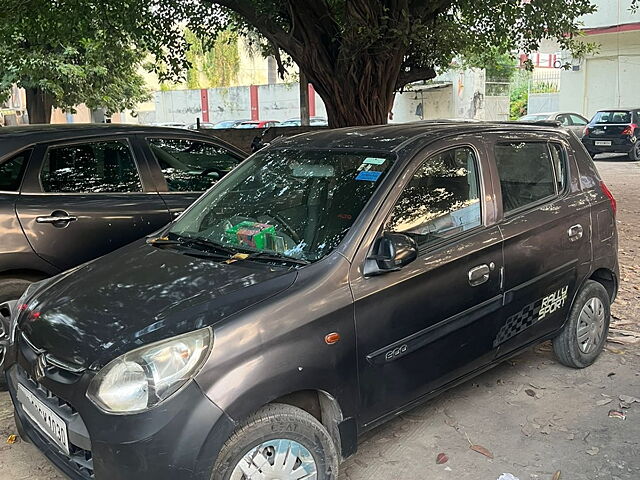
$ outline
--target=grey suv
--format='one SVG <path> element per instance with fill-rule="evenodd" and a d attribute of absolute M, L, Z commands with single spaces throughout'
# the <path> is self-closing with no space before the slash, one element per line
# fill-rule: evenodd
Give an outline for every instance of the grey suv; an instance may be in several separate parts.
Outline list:
<path fill-rule="evenodd" d="M 0 302 L 18 298 L 29 282 L 47 277 L 112 251 L 160 228 L 188 206 L 204 191 L 239 163 L 246 155 L 237 149 L 208 135 L 176 129 L 108 124 L 104 125 L 62 125 L 7 127 L 0 131 L 0 290 Z"/>
<path fill-rule="evenodd" d="M 336 480 L 340 460 L 354 454 L 360 434 L 537 343 L 551 338 L 559 361 L 578 369 L 592 364 L 603 349 L 618 283 L 615 201 L 577 137 L 561 129 L 538 125 L 425 123 L 323 131 L 280 140 L 249 158 L 161 232 L 51 279 L 32 285 L 19 301 L 5 306 L 11 317 L 7 376 L 19 431 L 72 479 L 208 479 L 219 480 L 292 479 Z"/>

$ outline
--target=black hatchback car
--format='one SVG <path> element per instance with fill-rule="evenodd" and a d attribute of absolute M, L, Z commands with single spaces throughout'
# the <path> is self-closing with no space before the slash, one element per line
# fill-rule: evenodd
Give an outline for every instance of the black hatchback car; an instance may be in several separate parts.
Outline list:
<path fill-rule="evenodd" d="M 177 129 L 108 124 L 104 125 L 60 125 L 7 127 L 0 131 L 0 290 L 0 302 L 18 298 L 29 282 L 45 278 L 105 254 L 144 236 L 166 225 L 214 183 L 239 163 L 246 155 L 234 147 L 207 135 Z"/>
<path fill-rule="evenodd" d="M 618 283 L 615 201 L 577 137 L 558 128 L 543 125 L 425 123 L 328 131 L 282 139 L 249 158 L 161 232 L 56 277 L 31 286 L 18 302 L 12 302 L 7 376 L 19 431 L 73 479 L 337 479 L 339 461 L 355 452 L 360 434 L 539 342 L 551 338 L 559 361 L 577 369 L 592 364 L 603 349 Z"/>
<path fill-rule="evenodd" d="M 626 153 L 631 161 L 640 161 L 640 108 L 605 109 L 596 113 L 585 129 L 582 141 L 588 151 L 592 157 L 601 153 Z"/>

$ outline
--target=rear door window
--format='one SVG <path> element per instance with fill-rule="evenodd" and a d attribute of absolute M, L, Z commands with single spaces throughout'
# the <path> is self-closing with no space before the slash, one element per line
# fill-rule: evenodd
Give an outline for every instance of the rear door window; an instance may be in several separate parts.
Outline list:
<path fill-rule="evenodd" d="M 20 190 L 20 188 L 28 160 L 32 150 L 27 150 L 0 162 L 0 191 L 11 192 L 16 192 Z"/>
<path fill-rule="evenodd" d="M 182 192 L 201 192 L 206 190 L 239 164 L 242 159 L 224 147 L 211 143 L 187 139 L 163 138 L 147 138 L 149 146 L 161 169 L 167 183 L 169 191 Z"/>
<path fill-rule="evenodd" d="M 131 150 L 127 141 L 123 140 L 111 140 L 50 147 L 47 152 L 40 175 L 41 184 L 44 192 L 61 193 L 97 193 L 138 192 L 142 191 L 142 185 Z"/>
<path fill-rule="evenodd" d="M 495 145 L 495 157 L 501 185 L 504 212 L 509 213 L 554 197 L 557 193 L 557 180 L 550 150 L 548 144 L 543 142 L 509 142 Z"/>

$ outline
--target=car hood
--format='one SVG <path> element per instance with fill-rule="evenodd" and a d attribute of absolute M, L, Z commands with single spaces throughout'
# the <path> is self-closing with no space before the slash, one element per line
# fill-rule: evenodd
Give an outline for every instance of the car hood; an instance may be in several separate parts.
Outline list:
<path fill-rule="evenodd" d="M 32 345 L 77 368 L 99 368 L 115 357 L 140 346 L 215 324 L 225 318 L 288 288 L 296 278 L 297 271 L 262 263 L 243 261 L 228 264 L 192 257 L 176 251 L 153 247 L 143 242 L 137 242 L 45 282 L 31 294 L 27 301 L 28 309 L 22 312 L 18 321 L 20 329 Z"/>

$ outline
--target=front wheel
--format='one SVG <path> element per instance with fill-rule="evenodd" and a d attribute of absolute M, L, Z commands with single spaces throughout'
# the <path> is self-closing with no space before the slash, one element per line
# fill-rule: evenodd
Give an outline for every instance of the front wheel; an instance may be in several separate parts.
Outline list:
<path fill-rule="evenodd" d="M 238 427 L 222 448 L 213 470 L 212 480 L 246 480 L 269 479 L 292 480 L 302 479 L 315 480 L 336 480 L 338 476 L 338 457 L 334 443 L 324 426 L 308 413 L 298 408 L 283 404 L 270 404 L 259 410 Z"/>
<path fill-rule="evenodd" d="M 28 287 L 32 282 L 28 280 L 17 278 L 2 278 L 0 281 L 0 303 L 12 300 L 17 300 Z"/>
<path fill-rule="evenodd" d="M 600 283 L 588 279 L 576 299 L 567 321 L 561 332 L 553 341 L 553 347 L 556 357 L 562 364 L 574 368 L 585 368 L 593 363 L 603 350 L 608 334 L 610 319 L 610 302 L 608 293 Z"/>
<path fill-rule="evenodd" d="M 640 140 L 637 140 L 632 149 L 629 151 L 628 155 L 631 161 L 640 161 Z"/>

